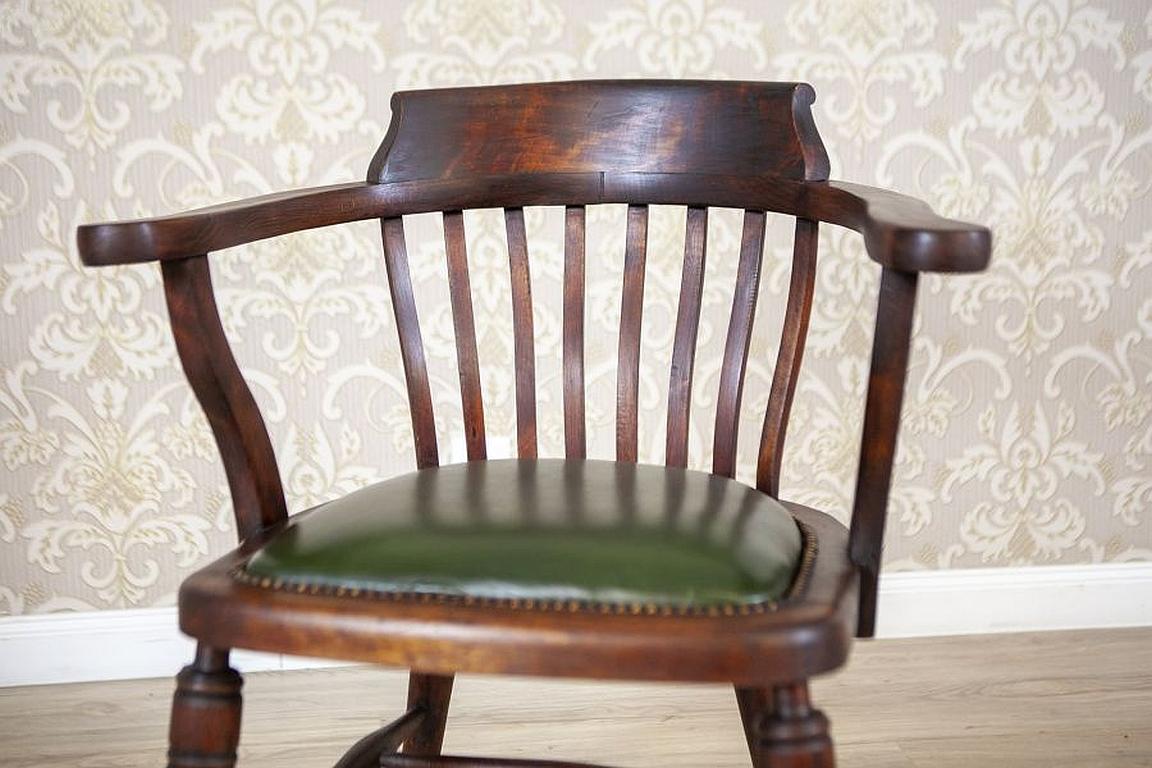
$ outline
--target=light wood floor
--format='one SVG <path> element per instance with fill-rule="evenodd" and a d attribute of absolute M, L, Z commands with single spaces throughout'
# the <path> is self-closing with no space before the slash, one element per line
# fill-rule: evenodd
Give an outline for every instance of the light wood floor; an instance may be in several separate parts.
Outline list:
<path fill-rule="evenodd" d="M 831 718 L 842 768 L 916 768 L 1152 766 L 1152 630 L 1139 629 L 860 642 L 846 671 L 818 682 L 815 699 Z M 722 687 L 634 685 L 465 677 L 458 681 L 445 750 L 452 753 L 582 759 L 626 767 L 734 768 L 748 764 L 731 691 Z M 171 681 L 156 680 L 0 689 L 0 763 L 11 768 L 161 766 Z M 355 739 L 400 712 L 405 678 L 397 672 L 364 667 L 247 675 L 241 766 L 330 766 Z"/>

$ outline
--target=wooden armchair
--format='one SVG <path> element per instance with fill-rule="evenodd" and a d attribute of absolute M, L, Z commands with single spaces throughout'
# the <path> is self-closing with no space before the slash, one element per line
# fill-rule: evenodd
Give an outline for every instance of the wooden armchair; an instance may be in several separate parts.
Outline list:
<path fill-rule="evenodd" d="M 832 766 L 833 752 L 826 718 L 809 703 L 807 679 L 844 664 L 853 638 L 873 635 L 886 509 L 919 271 L 973 272 L 988 264 L 991 238 L 987 229 L 936 217 L 926 205 L 899 194 L 828 180 L 828 160 L 809 112 L 815 92 L 803 83 L 600 81 L 404 92 L 394 95 L 391 127 L 369 168 L 367 181 L 278 194 L 155 219 L 84 226 L 77 231 L 81 259 L 92 266 L 159 261 L 175 340 L 186 375 L 208 418 L 227 471 L 241 546 L 185 581 L 179 595 L 180 627 L 199 642 L 195 660 L 179 674 L 172 713 L 169 764 L 183 768 L 223 768 L 234 765 L 241 713 L 241 677 L 228 666 L 232 647 L 373 662 L 410 669 L 408 709 L 400 718 L 353 745 L 338 766 L 544 766 L 558 763 L 439 756 L 455 673 L 496 673 L 618 679 L 733 683 L 754 766 Z M 381 219 L 385 260 L 407 386 L 418 470 L 289 517 L 269 436 L 221 329 L 210 278 L 208 252 L 295 231 L 370 218 Z M 782 449 L 810 315 L 820 220 L 862 232 L 869 256 L 883 267 L 854 508 L 849 529 L 822 512 L 778 499 Z M 518 460 L 488 460 L 462 210 L 503 207 L 507 226 L 513 311 Z M 586 205 L 628 204 L 619 341 L 615 462 L 586 459 L 584 339 Z M 669 385 L 665 467 L 636 464 L 639 350 L 649 204 L 688 206 L 683 268 Z M 468 463 L 440 466 L 429 383 L 408 263 L 403 216 L 442 211 Z M 709 205 L 745 210 L 738 264 L 720 377 L 711 474 L 686 470 L 690 395 L 703 281 Z M 532 298 L 524 206 L 566 206 L 563 289 L 563 370 L 564 458 L 538 458 Z M 786 316 L 759 447 L 756 489 L 734 481 L 738 418 L 769 211 L 795 217 L 794 253 Z"/>

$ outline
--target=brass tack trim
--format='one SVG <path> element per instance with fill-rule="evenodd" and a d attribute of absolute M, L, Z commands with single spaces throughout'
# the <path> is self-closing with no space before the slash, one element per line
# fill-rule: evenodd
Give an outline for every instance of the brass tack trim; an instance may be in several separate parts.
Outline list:
<path fill-rule="evenodd" d="M 332 597 L 366 599 L 400 604 L 443 605 L 565 613 L 596 613 L 604 615 L 639 615 L 669 617 L 742 617 L 760 615 L 777 611 L 782 606 L 802 595 L 807 588 L 816 561 L 817 541 L 815 533 L 808 525 L 796 520 L 802 539 L 802 550 L 796 573 L 788 590 L 780 600 L 755 603 L 730 603 L 704 605 L 646 602 L 622 603 L 573 599 L 500 598 L 425 592 L 390 591 L 257 576 L 248 571 L 245 563 L 232 570 L 230 575 L 236 582 L 249 587 Z"/>

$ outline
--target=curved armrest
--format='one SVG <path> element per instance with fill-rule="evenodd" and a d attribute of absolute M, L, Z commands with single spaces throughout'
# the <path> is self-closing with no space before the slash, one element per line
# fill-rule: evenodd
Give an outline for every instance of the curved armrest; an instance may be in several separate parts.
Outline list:
<path fill-rule="evenodd" d="M 77 243 L 81 262 L 89 267 L 176 260 L 302 230 L 370 217 L 379 208 L 378 201 L 381 185 L 357 182 L 276 193 L 160 217 L 120 222 L 83 225 L 77 229 Z"/>
<path fill-rule="evenodd" d="M 674 174 L 516 174 L 485 178 L 482 185 L 463 180 L 383 183 L 357 182 L 278 193 L 157 218 L 79 226 L 76 238 L 82 263 L 93 266 L 172 261 L 298 231 L 369 218 L 431 210 L 508 205 L 553 205 L 643 201 L 680 205 L 700 194 L 714 204 L 759 207 L 846 226 L 863 234 L 868 254 L 883 266 L 902 271 L 976 272 L 985 268 L 990 258 L 991 234 L 986 228 L 937 216 L 926 203 L 898 193 L 845 182 L 795 182 L 776 179 L 708 175 L 692 176 L 687 185 L 672 182 Z"/>
<path fill-rule="evenodd" d="M 812 202 L 819 212 L 819 218 L 851 228 L 863 234 L 868 255 L 883 266 L 905 272 L 977 272 L 986 268 L 991 254 L 991 234 L 988 228 L 939 216 L 923 201 L 895 192 L 842 181 L 808 182 L 804 185 L 822 190 Z"/>

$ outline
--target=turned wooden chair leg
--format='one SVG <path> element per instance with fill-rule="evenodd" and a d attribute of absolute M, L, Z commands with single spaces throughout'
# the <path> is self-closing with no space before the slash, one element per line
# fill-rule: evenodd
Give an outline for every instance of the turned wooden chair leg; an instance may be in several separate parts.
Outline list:
<path fill-rule="evenodd" d="M 235 765 L 241 718 L 241 675 L 229 666 L 229 651 L 200 644 L 197 648 L 195 660 L 178 674 L 171 715 L 168 760 L 169 768 L 231 768 Z"/>
<path fill-rule="evenodd" d="M 409 711 L 419 708 L 426 713 L 417 731 L 405 741 L 403 749 L 405 754 L 424 755 L 439 755 L 442 749 L 451 694 L 455 676 L 425 674 L 412 671 L 409 676 L 408 705 Z"/>
<path fill-rule="evenodd" d="M 768 689 L 760 688 L 735 686 L 735 692 L 738 706 L 747 742 L 753 768 L 760 768 L 758 726 L 768 715 L 771 710 L 771 702 Z"/>
<path fill-rule="evenodd" d="M 774 686 L 771 691 L 770 712 L 761 721 L 758 728 L 759 753 L 756 768 L 834 768 L 834 754 L 827 718 L 810 704 L 808 685 L 806 681 Z"/>

